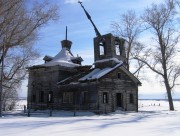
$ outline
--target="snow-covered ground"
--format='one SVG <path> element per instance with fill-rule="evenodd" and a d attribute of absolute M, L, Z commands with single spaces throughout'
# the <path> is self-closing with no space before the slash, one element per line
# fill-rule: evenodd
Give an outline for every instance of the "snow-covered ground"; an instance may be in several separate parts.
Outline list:
<path fill-rule="evenodd" d="M 53 117 L 48 117 L 48 114 L 42 114 L 42 116 L 38 116 L 34 115 L 32 117 L 20 116 L 15 116 L 7 114 L 2 118 L 0 120 L 0 136 L 124 136 L 122 135 L 129 136 L 180 136 L 180 101 L 175 101 L 174 103 L 176 111 L 168 111 L 168 104 L 166 101 L 144 100 L 139 100 L 139 113 L 133 112 L 125 112 L 117 111 L 113 113 L 105 115 L 95 115 L 91 113 L 87 112 L 83 113 L 84 112 L 78 112 L 76 117 L 73 117 L 73 112 L 62 112 L 64 111 L 53 113 Z M 23 108 L 20 101 L 19 107 Z"/>

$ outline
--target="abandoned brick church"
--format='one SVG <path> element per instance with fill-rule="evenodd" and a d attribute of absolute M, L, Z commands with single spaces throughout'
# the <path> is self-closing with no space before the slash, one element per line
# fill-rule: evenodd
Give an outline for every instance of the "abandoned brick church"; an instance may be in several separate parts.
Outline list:
<path fill-rule="evenodd" d="M 81 63 L 84 60 L 79 56 L 75 57 L 71 52 L 71 48 L 72 42 L 66 39 L 61 42 L 62 46 L 61 50 L 55 57 L 47 56 L 43 57 L 45 63 L 41 65 L 36 65 L 28 68 L 29 73 L 28 88 L 28 109 L 41 110 L 49 109 L 58 110 L 83 110 L 90 111 L 98 113 L 106 113 L 113 112 L 117 110 L 130 111 L 138 111 L 138 87 L 142 83 L 131 73 L 126 68 L 126 61 L 125 44 L 125 40 L 121 38 L 116 37 L 111 34 L 101 35 L 92 21 L 89 15 L 82 5 L 82 3 L 80 3 L 86 14 L 88 18 L 94 26 L 97 37 L 94 38 L 94 64 L 89 66 L 82 66 Z"/>

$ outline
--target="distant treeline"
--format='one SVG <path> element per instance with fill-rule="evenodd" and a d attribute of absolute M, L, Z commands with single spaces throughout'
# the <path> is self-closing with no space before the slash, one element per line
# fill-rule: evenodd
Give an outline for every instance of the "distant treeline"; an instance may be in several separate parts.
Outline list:
<path fill-rule="evenodd" d="M 168 99 L 138 99 L 141 100 L 150 100 L 163 101 L 168 101 Z M 180 101 L 180 99 L 173 99 L 173 101 Z"/>
<path fill-rule="evenodd" d="M 21 100 L 27 100 L 27 97 L 8 97 L 8 99 Z"/>

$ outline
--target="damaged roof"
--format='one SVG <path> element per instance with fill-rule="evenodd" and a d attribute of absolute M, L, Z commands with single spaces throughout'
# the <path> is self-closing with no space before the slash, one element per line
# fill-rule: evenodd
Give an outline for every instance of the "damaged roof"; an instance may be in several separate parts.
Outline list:
<path fill-rule="evenodd" d="M 69 77 L 57 83 L 58 85 L 75 84 L 83 82 L 91 81 L 95 81 L 103 77 L 109 73 L 113 71 L 118 68 L 122 68 L 120 69 L 127 74 L 133 81 L 139 85 L 141 85 L 141 83 L 136 77 L 123 67 L 123 63 L 122 61 L 120 62 L 113 67 L 108 67 L 100 69 L 101 68 L 96 68 L 87 70 L 83 72 L 80 72 L 75 75 Z"/>
<path fill-rule="evenodd" d="M 107 74 L 115 69 L 119 67 L 124 63 L 122 61 L 118 63 L 118 64 L 111 68 L 112 67 L 107 67 L 102 69 L 96 68 L 91 72 L 85 76 L 79 79 L 79 81 L 94 80 L 100 79 L 101 77 Z"/>

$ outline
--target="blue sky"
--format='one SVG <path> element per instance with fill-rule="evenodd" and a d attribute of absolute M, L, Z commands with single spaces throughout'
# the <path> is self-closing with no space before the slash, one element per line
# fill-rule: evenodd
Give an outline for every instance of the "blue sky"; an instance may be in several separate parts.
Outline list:
<path fill-rule="evenodd" d="M 73 43 L 72 51 L 76 54 L 78 54 L 85 58 L 84 64 L 89 64 L 93 63 L 93 38 L 95 37 L 95 33 L 93 28 L 90 22 L 87 18 L 84 12 L 80 6 L 77 2 L 79 0 L 51 0 L 52 3 L 56 3 L 60 8 L 60 20 L 55 23 L 51 23 L 47 26 L 41 29 L 39 36 L 39 40 L 37 41 L 36 46 L 40 51 L 42 56 L 48 54 L 53 56 L 59 49 L 61 39 L 62 41 L 65 37 L 65 26 L 68 26 L 68 39 L 72 41 Z M 120 15 L 124 13 L 128 10 L 132 9 L 139 13 L 141 13 L 143 9 L 149 5 L 153 2 L 158 2 L 158 0 L 100 0 L 96 1 L 92 0 L 82 0 L 85 7 L 90 14 L 101 34 L 105 34 L 106 33 L 111 32 L 111 25 L 113 21 L 117 21 Z"/>
<path fill-rule="evenodd" d="M 90 22 L 87 18 L 83 10 L 77 2 L 79 0 L 51 0 L 50 2 L 54 3 L 58 5 L 60 9 L 59 16 L 60 14 L 60 20 L 54 23 L 52 22 L 40 30 L 39 35 L 38 41 L 35 43 L 35 47 L 39 50 L 41 54 L 41 58 L 47 55 L 55 56 L 61 49 L 60 41 L 65 39 L 65 27 L 68 26 L 68 39 L 73 42 L 72 49 L 72 53 L 75 55 L 80 55 L 84 60 L 83 65 L 90 65 L 94 62 L 93 45 L 93 38 L 95 37 L 95 33 L 93 28 Z M 118 21 L 120 15 L 124 13 L 128 10 L 135 10 L 140 15 L 146 7 L 151 5 L 151 3 L 158 3 L 164 0 L 82 0 L 84 6 L 91 16 L 93 20 L 101 34 L 105 34 L 111 32 L 111 25 L 113 21 Z M 139 88 L 139 94 L 140 98 L 165 98 L 166 94 L 164 87 L 161 86 L 157 80 L 154 80 L 156 75 L 151 72 L 146 73 L 146 75 L 149 80 L 145 81 L 141 81 L 143 86 Z M 27 81 L 25 81 L 22 88 L 21 96 L 26 96 L 27 89 L 26 84 L 27 86 Z M 149 40 L 147 35 L 142 35 L 141 39 L 144 43 Z M 180 90 L 180 87 L 175 90 L 175 91 L 175 98 L 180 98 L 178 94 L 180 94 L 176 90 Z M 39 60 L 33 64 L 35 64 L 44 62 Z"/>

